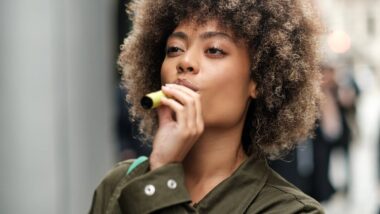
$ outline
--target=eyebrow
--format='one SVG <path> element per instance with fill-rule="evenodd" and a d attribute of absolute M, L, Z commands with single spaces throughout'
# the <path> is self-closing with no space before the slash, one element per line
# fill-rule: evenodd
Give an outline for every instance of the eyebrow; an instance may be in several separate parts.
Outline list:
<path fill-rule="evenodd" d="M 234 40 L 229 34 L 221 32 L 213 31 L 208 31 L 210 32 L 205 32 L 200 35 L 200 38 L 204 40 L 209 39 L 215 37 L 220 37 L 231 41 L 235 41 Z M 184 40 L 189 40 L 189 38 L 187 34 L 183 32 L 179 31 L 180 32 L 175 32 L 170 35 L 169 38 L 178 38 Z"/>

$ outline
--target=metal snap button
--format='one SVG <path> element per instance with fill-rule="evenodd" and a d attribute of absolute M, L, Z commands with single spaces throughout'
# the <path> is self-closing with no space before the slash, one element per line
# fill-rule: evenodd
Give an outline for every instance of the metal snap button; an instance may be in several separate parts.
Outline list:
<path fill-rule="evenodd" d="M 155 187 L 153 185 L 149 184 L 150 185 L 146 185 L 144 191 L 146 195 L 151 196 L 155 193 Z"/>
<path fill-rule="evenodd" d="M 175 180 L 171 179 L 170 178 L 167 182 L 167 184 L 168 188 L 173 189 L 175 189 L 177 186 L 177 182 Z"/>

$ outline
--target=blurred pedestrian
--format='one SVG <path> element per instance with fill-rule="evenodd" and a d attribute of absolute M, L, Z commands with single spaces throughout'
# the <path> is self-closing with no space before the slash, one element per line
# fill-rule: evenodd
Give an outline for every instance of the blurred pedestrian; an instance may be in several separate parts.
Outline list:
<path fill-rule="evenodd" d="M 347 164 L 348 166 L 349 143 L 351 139 L 351 131 L 346 119 L 343 108 L 339 100 L 338 95 L 339 86 L 336 80 L 336 73 L 335 68 L 329 65 L 323 65 L 321 69 L 323 77 L 322 90 L 325 96 L 325 100 L 321 106 L 321 117 L 319 121 L 318 129 L 317 127 L 313 145 L 314 155 L 314 169 L 312 179 L 312 191 L 311 196 L 312 196 L 319 201 L 327 201 L 336 191 L 331 182 L 329 173 L 331 164 L 330 161 L 333 149 L 342 148 L 345 152 Z M 348 176 L 348 167 L 346 167 L 346 176 L 348 180 Z M 348 185 L 346 183 L 344 191 L 347 191 Z"/>

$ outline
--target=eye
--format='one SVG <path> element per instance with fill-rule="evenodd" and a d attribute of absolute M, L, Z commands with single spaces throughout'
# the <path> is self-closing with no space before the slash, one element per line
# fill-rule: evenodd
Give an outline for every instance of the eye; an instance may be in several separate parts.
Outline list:
<path fill-rule="evenodd" d="M 211 48 L 209 48 L 206 50 L 206 54 L 208 54 L 212 56 L 222 57 L 222 56 L 226 55 L 226 52 L 219 48 L 213 47 Z"/>
<path fill-rule="evenodd" d="M 166 55 L 169 56 L 177 56 L 180 52 L 184 52 L 183 51 L 181 48 L 174 46 L 169 46 L 171 47 L 167 47 L 166 50 Z"/>

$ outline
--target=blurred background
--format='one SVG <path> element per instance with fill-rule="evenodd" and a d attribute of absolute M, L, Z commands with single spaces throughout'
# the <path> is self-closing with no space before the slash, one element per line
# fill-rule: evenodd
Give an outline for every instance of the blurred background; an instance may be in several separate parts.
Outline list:
<path fill-rule="evenodd" d="M 141 146 L 133 137 L 137 132 L 135 126 L 128 121 L 127 105 L 124 101 L 125 93 L 120 88 L 120 77 L 116 63 L 119 47 L 130 26 L 124 11 L 126 1 L 84 0 L 12 0 L 1 0 L 0 7 L 0 213 L 9 214 L 29 213 L 48 214 L 66 214 L 87 213 L 90 206 L 93 192 L 107 171 L 118 161 L 149 153 L 149 147 Z M 322 108 L 322 116 L 314 139 L 310 139 L 283 160 L 271 162 L 272 167 L 290 181 L 322 203 L 328 213 L 379 213 L 380 197 L 379 175 L 380 113 L 380 0 L 313 0 L 312 4 L 317 8 L 327 31 L 321 39 L 322 67 L 324 75 L 323 91 L 326 95 L 326 101 Z"/>

